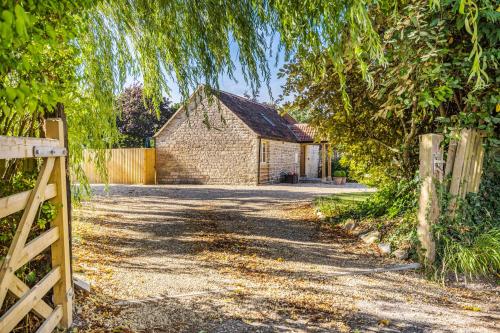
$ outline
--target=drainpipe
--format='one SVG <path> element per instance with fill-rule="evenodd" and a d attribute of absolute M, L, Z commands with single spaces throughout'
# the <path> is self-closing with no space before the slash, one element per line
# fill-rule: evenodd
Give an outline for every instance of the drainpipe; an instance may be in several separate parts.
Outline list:
<path fill-rule="evenodd" d="M 261 152 L 261 138 L 259 135 L 258 140 L 258 152 L 257 157 L 258 155 L 257 168 L 257 185 L 261 184 L 260 183 L 260 170 Z"/>

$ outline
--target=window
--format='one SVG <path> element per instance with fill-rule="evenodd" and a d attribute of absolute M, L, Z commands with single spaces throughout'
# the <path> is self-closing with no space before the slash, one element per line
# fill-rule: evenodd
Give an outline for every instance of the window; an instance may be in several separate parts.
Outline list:
<path fill-rule="evenodd" d="M 260 162 L 263 163 L 267 163 L 269 160 L 269 142 L 265 141 L 261 141 L 261 145 Z"/>
<path fill-rule="evenodd" d="M 262 113 L 259 114 L 263 117 L 264 121 L 265 119 L 271 126 L 275 127 L 275 124 L 267 117 Z"/>

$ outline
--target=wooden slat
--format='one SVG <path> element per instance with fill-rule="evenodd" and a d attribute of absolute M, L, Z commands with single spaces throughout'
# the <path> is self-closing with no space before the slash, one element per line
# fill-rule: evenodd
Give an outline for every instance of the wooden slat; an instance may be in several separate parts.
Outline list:
<path fill-rule="evenodd" d="M 17 212 L 25 208 L 32 190 L 21 192 L 4 198 L 0 198 L 0 218 L 4 217 Z M 55 184 L 48 184 L 45 190 L 44 197 L 47 200 L 53 198 L 56 194 L 56 188 Z"/>
<path fill-rule="evenodd" d="M 39 328 L 36 332 L 37 333 L 51 333 L 56 328 L 60 321 L 63 315 L 63 311 L 61 306 L 59 304 L 54 310 L 46 320 Z"/>
<path fill-rule="evenodd" d="M 465 129 L 461 131 L 460 138 L 457 148 L 455 160 L 453 167 L 452 177 L 449 191 L 452 196 L 455 197 L 459 195 L 459 193 L 463 172 L 463 166 L 465 158 L 467 146 L 467 143 L 469 139 L 469 131 Z M 453 206 L 456 200 L 453 198 L 451 199 L 452 203 L 451 206 Z"/>
<path fill-rule="evenodd" d="M 30 288 L 23 282 L 18 278 L 14 276 L 10 285 L 9 289 L 17 298 L 21 298 L 29 292 Z M 50 306 L 41 299 L 33 305 L 33 311 L 42 318 L 46 318 L 50 315 L 53 310 Z"/>
<path fill-rule="evenodd" d="M 59 267 L 55 267 L 38 283 L 13 306 L 0 318 L 0 332 L 9 332 L 31 311 L 33 304 L 39 301 L 58 281 L 61 277 L 61 270 Z"/>
<path fill-rule="evenodd" d="M 150 148 L 145 150 L 145 173 L 144 178 L 145 176 L 145 184 L 156 184 L 156 169 L 155 165 L 156 161 L 156 151 L 154 148 Z"/>
<path fill-rule="evenodd" d="M 154 184 L 156 180 L 155 159 L 155 148 L 119 148 L 106 150 L 105 153 L 108 157 L 106 161 L 106 167 L 109 177 L 108 182 L 111 184 Z M 103 183 L 104 181 L 95 168 L 93 160 L 96 153 L 96 150 L 86 150 L 84 153 L 84 162 L 82 167 L 90 183 Z"/>
<path fill-rule="evenodd" d="M 470 180 L 469 178 L 471 163 L 473 156 L 473 149 L 475 141 L 476 136 L 473 130 L 468 130 L 468 138 L 466 142 L 466 147 L 461 176 L 459 191 L 459 197 L 464 198 L 467 192 L 468 184 Z"/>
<path fill-rule="evenodd" d="M 452 139 L 449 144 L 446 163 L 445 168 L 444 177 L 447 178 L 451 173 L 453 169 L 457 150 L 458 143 L 456 139 Z"/>
<path fill-rule="evenodd" d="M 59 140 L 40 138 L 14 137 L 8 136 L 0 136 L 0 159 L 28 158 L 34 157 L 33 150 L 34 146 L 43 147 L 61 147 Z"/>
<path fill-rule="evenodd" d="M 480 181 L 482 169 L 482 161 L 484 157 L 483 154 L 482 138 L 478 131 L 474 131 L 474 145 L 472 149 L 473 153 L 471 156 L 470 168 L 468 176 L 469 180 L 468 183 L 467 192 L 472 192 L 477 193 Z"/>
<path fill-rule="evenodd" d="M 480 185 L 482 172 L 484 160 L 484 148 L 482 144 L 482 139 L 481 139 L 479 147 L 479 151 L 477 154 L 478 165 L 476 171 L 475 169 L 475 174 L 474 185 L 472 189 L 472 192 L 476 193 L 479 191 L 479 187 Z"/>
<path fill-rule="evenodd" d="M 51 245 L 59 239 L 59 228 L 56 226 L 50 229 L 28 243 L 20 254 L 16 259 L 16 262 L 12 264 L 13 270 L 14 272 L 18 269 Z"/>

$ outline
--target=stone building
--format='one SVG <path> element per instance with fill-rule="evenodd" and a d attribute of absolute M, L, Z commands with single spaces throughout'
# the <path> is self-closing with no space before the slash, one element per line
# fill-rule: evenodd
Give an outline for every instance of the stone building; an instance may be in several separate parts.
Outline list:
<path fill-rule="evenodd" d="M 161 184 L 189 183 L 196 184 L 261 184 L 279 182 L 283 174 L 294 173 L 304 177 L 315 178 L 319 177 L 320 159 L 320 144 L 314 143 L 314 134 L 306 124 L 299 124 L 290 116 L 281 117 L 273 107 L 222 91 L 217 91 L 210 98 L 205 95 L 203 87 L 199 87 L 191 97 L 186 105 L 180 108 L 155 135 L 156 147 L 156 166 L 157 182 Z"/>

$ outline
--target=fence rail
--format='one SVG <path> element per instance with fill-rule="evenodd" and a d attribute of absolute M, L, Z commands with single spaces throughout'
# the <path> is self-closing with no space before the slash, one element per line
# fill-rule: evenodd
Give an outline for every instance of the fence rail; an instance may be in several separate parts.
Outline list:
<path fill-rule="evenodd" d="M 37 332 L 51 332 L 58 326 L 64 329 L 70 328 L 72 321 L 73 288 L 72 288 L 69 230 L 68 203 L 66 188 L 66 173 L 63 122 L 59 119 L 51 119 L 46 121 L 46 132 L 49 139 L 12 137 L 0 136 L 0 159 L 42 157 L 43 163 L 35 187 L 31 190 L 0 198 L 0 218 L 24 210 L 20 221 L 6 257 L 0 263 L 0 307 L 2 307 L 8 292 L 17 297 L 18 301 L 0 316 L 0 332 L 11 332 L 31 310 L 45 320 Z M 51 271 L 31 288 L 18 278 L 14 273 L 20 268 L 49 247 L 51 248 Z M 59 208 L 58 213 L 51 223 L 51 228 L 27 243 L 29 234 L 41 204 L 46 200 L 50 200 Z M 42 298 L 53 288 L 53 307 L 47 304 Z"/>
<path fill-rule="evenodd" d="M 112 184 L 155 184 L 156 179 L 155 162 L 155 148 L 119 148 L 117 149 L 109 149 L 105 150 L 106 158 L 106 167 L 108 175 L 108 182 Z M 95 168 L 93 161 L 96 151 L 94 150 L 88 150 L 84 152 L 84 161 L 83 169 L 90 183 L 103 183 L 106 181 Z"/>

